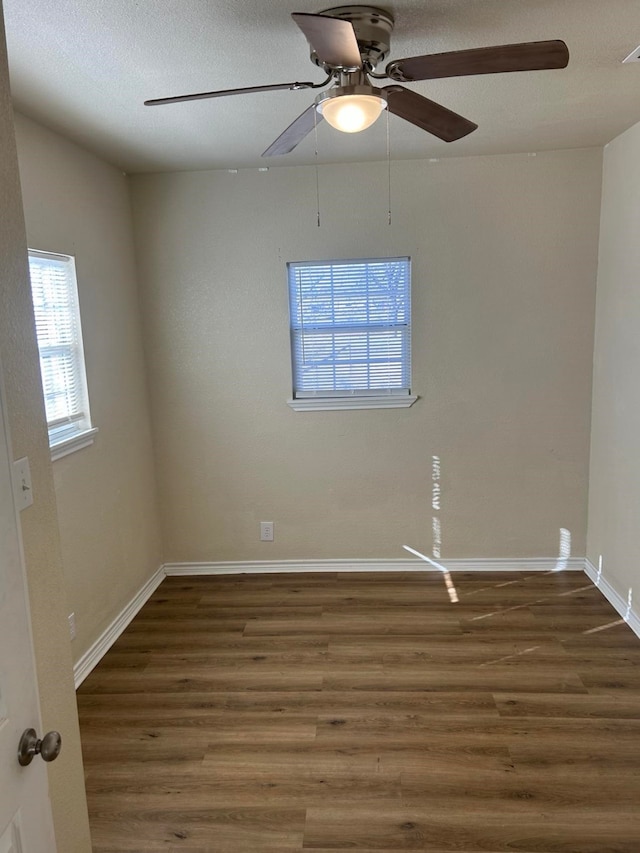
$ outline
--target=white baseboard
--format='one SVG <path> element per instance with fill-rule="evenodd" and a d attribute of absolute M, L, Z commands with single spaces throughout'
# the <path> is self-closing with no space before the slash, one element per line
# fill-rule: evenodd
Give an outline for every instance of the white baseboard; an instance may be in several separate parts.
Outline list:
<path fill-rule="evenodd" d="M 339 559 L 218 562 L 166 563 L 164 567 L 167 576 L 218 575 L 228 574 L 257 573 L 318 572 L 368 572 L 439 571 L 435 567 L 419 559 L 406 558 L 388 559 L 355 559 L 351 560 Z M 584 558 L 565 558 L 501 559 L 481 558 L 479 559 L 440 559 L 440 564 L 449 571 L 484 572 L 521 571 L 525 572 L 538 571 L 542 572 L 567 570 L 584 571 Z"/>
<path fill-rule="evenodd" d="M 74 666 L 74 681 L 77 689 L 119 637 L 153 593 L 167 576 L 183 576 L 274 573 L 345 572 L 404 572 L 408 571 L 433 572 L 439 569 L 419 559 L 399 558 L 394 560 L 376 559 L 343 559 L 173 563 L 165 563 L 146 583 Z M 585 571 L 585 558 L 566 558 L 494 559 L 490 558 L 468 559 L 441 559 L 441 566 L 451 571 L 480 572 L 532 572 Z"/>
<path fill-rule="evenodd" d="M 165 575 L 164 566 L 161 566 L 139 591 L 96 641 L 82 656 L 74 666 L 74 682 L 77 689 L 119 637 L 164 579 Z"/>
<path fill-rule="evenodd" d="M 587 558 L 584 559 L 584 569 L 585 573 L 622 618 L 634 632 L 640 638 L 640 615 L 634 610 L 633 606 L 618 593 L 609 582 Z"/>

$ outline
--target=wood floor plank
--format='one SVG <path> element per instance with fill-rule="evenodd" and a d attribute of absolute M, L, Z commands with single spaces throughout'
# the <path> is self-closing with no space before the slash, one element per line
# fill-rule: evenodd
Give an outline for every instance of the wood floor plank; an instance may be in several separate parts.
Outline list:
<path fill-rule="evenodd" d="M 196 845 L 210 842 L 214 837 L 219 850 L 233 850 L 250 847 L 272 851 L 287 851 L 301 847 L 305 818 L 305 810 L 286 810 L 274 808 L 242 808 L 220 809 L 211 804 L 204 808 L 183 803 L 179 811 L 168 812 L 166 808 L 143 810 L 122 805 L 117 812 L 119 826 L 113 827 L 114 819 L 111 813 L 101 813 L 94 811 L 91 824 L 92 839 L 99 850 L 100 845 L 121 845 L 119 849 L 135 851 L 145 849 L 144 844 L 151 843 L 149 848 L 158 850 L 170 843 L 185 842 Z"/>
<path fill-rule="evenodd" d="M 418 850 L 467 851 L 495 851 L 539 851 L 543 853 L 601 853 L 605 851 L 622 851 L 628 853 L 637 848 L 640 818 L 635 810 L 621 809 L 622 827 L 614 814 L 596 812 L 586 815 L 576 810 L 561 817 L 549 816 L 525 803 L 522 813 L 516 815 L 472 813 L 467 809 L 438 816 L 428 807 L 394 806 L 385 808 L 341 807 L 308 809 L 305 833 L 305 848 L 326 848 Z"/>
<path fill-rule="evenodd" d="M 247 670 L 253 673 L 276 668 L 279 670 L 297 668 L 305 672 L 311 669 L 325 670 L 330 661 L 329 650 L 313 648 L 307 649 L 291 649 L 283 651 L 260 648 L 246 651 L 237 649 L 231 651 L 213 650 L 208 653 L 200 651 L 195 652 L 169 653 L 161 651 L 146 654 L 144 665 L 148 675 L 157 670 L 169 673 L 175 670 L 185 671 L 219 670 L 223 672 L 228 668 L 239 670 Z M 382 666 L 382 659 L 380 655 L 378 659 L 372 658 L 371 662 Z M 125 666 L 127 661 L 123 659 Z"/>
<path fill-rule="evenodd" d="M 116 715 L 123 708 L 147 709 L 151 713 L 159 706 L 173 709 L 175 714 L 190 713 L 192 709 L 219 710 L 230 712 L 253 710 L 270 714 L 290 714 L 304 711 L 339 714 L 349 710 L 367 708 L 394 711 L 418 711 L 423 714 L 445 714 L 453 716 L 478 713 L 499 715 L 492 693 L 456 691 L 447 692 L 367 691 L 365 695 L 356 691 L 277 692 L 273 691 L 220 691 L 210 692 L 182 691 L 175 693 L 118 693 L 109 694 L 105 691 L 85 692 L 94 688 L 84 686 L 78 696 L 79 709 L 101 709 L 104 716 L 111 707 Z"/>
<path fill-rule="evenodd" d="M 501 715 L 523 717 L 566 717 L 577 719 L 596 717 L 608 719 L 631 719 L 636 720 L 640 718 L 640 702 L 638 697 L 633 695 L 625 695 L 625 691 L 621 691 L 620 695 L 595 695 L 591 693 L 581 695 L 561 694 L 499 693 L 495 694 L 496 704 Z"/>
<path fill-rule="evenodd" d="M 125 632 L 111 648 L 116 651 L 179 651 L 195 653 L 201 649 L 218 654 L 228 652 L 232 654 L 237 650 L 262 652 L 266 650 L 291 650 L 291 639 L 286 637 L 270 636 L 250 638 L 243 636 L 243 631 L 215 632 L 208 631 L 206 625 L 197 631 L 185 631 L 181 633 L 169 634 L 158 631 L 134 633 Z M 328 638 L 323 634 L 296 636 L 295 649 L 328 649 Z"/>
<path fill-rule="evenodd" d="M 151 669 L 144 679 L 145 693 L 171 693 L 193 691 L 229 691 L 244 690 L 255 691 L 266 690 L 293 691 L 320 690 L 322 686 L 322 673 L 308 673 L 295 670 L 285 672 L 281 669 L 262 670 L 252 673 L 227 669 L 223 672 L 203 668 L 166 673 Z M 91 680 L 91 692 L 122 693 L 130 692 L 136 694 L 140 692 L 140 672 L 103 670 Z"/>
<path fill-rule="evenodd" d="M 337 853 L 399 853 L 406 850 L 453 853 L 639 853 L 640 841 L 640 643 L 583 573 L 453 573 L 460 601 L 453 605 L 438 572 L 240 575 L 166 579 L 77 692 L 94 853 Z"/>
<path fill-rule="evenodd" d="M 442 634 L 461 634 L 461 628 L 446 610 L 437 614 L 431 614 L 427 620 L 423 611 L 417 612 L 395 613 L 379 620 L 376 633 L 373 628 L 371 615 L 354 612 L 331 613 L 328 609 L 320 617 L 298 618 L 279 618 L 266 616 L 247 623 L 244 636 L 267 635 L 290 636 L 323 633 L 329 636 L 339 636 L 368 635 L 372 633 L 403 635 L 418 635 L 423 636 L 435 633 Z"/>
<path fill-rule="evenodd" d="M 454 669 L 441 665 L 432 665 L 427 669 L 417 666 L 391 666 L 383 672 L 361 671 L 353 667 L 351 671 L 338 671 L 324 678 L 323 685 L 326 689 L 349 689 L 361 691 L 376 690 L 430 691 L 434 690 L 453 691 L 489 692 L 504 691 L 510 688 L 519 692 L 548 693 L 557 692 L 588 693 L 578 673 L 568 671 L 568 667 L 558 674 L 542 672 L 534 666 L 523 663 L 512 671 L 507 668 L 482 669 L 478 667 L 461 667 Z"/>
<path fill-rule="evenodd" d="M 515 747 L 531 748 L 531 752 L 543 756 L 551 751 L 556 755 L 574 752 L 580 755 L 584 750 L 583 740 L 588 737 L 590 749 L 610 750 L 627 755 L 632 753 L 640 760 L 640 719 L 611 721 L 598 718 L 582 718 L 578 727 L 572 718 L 514 717 L 509 718 L 481 715 L 453 717 L 447 716 L 438 717 L 421 714 L 387 714 L 373 713 L 363 716 L 351 712 L 340 715 L 321 715 L 317 716 L 316 741 L 326 745 L 361 745 L 369 741 L 378 743 L 381 748 L 388 749 L 392 746 L 411 746 L 425 742 L 436 748 L 440 745 L 449 746 L 453 741 L 458 749 L 489 744 L 507 745 L 512 753 Z"/>

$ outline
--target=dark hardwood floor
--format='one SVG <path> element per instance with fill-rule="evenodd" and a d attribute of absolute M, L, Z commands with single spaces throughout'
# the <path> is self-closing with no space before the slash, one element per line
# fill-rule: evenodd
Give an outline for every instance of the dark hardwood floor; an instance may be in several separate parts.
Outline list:
<path fill-rule="evenodd" d="M 640 853 L 640 642 L 582 573 L 454 574 L 458 603 L 451 602 L 442 574 L 409 573 L 253 575 L 167 579 L 78 691 L 94 853 L 296 853 L 429 851 L 433 853 Z"/>

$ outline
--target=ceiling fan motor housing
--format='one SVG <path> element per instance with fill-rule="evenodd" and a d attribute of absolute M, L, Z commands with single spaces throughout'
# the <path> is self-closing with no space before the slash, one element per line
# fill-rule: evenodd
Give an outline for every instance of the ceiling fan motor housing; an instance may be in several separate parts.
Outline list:
<path fill-rule="evenodd" d="M 394 25 L 394 19 L 390 12 L 377 7 L 356 5 L 329 8 L 317 14 L 349 21 L 352 25 L 355 32 L 364 67 L 373 70 L 386 59 L 390 50 L 391 35 Z M 334 70 L 325 65 L 318 57 L 316 52 L 312 48 L 310 56 L 313 62 L 328 72 Z"/>

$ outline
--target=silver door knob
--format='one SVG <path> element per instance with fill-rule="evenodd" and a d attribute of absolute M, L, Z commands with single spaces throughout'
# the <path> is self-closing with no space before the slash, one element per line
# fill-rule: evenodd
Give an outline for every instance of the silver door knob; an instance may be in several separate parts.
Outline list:
<path fill-rule="evenodd" d="M 40 754 L 44 761 L 50 762 L 56 759 L 60 753 L 62 745 L 62 739 L 60 734 L 55 731 L 48 732 L 42 739 L 38 739 L 35 729 L 29 728 L 24 731 L 19 742 L 18 753 L 18 760 L 20 765 L 25 766 L 29 765 L 32 761 L 34 756 Z"/>

